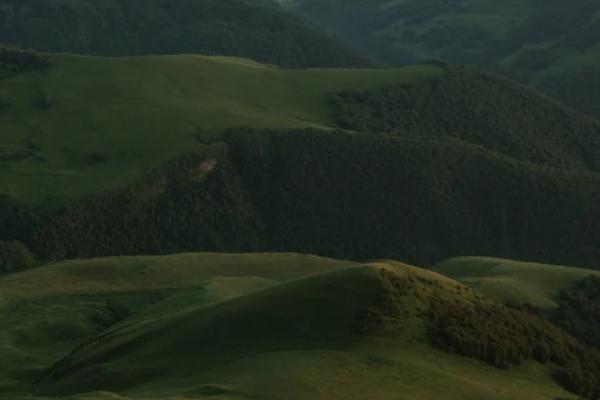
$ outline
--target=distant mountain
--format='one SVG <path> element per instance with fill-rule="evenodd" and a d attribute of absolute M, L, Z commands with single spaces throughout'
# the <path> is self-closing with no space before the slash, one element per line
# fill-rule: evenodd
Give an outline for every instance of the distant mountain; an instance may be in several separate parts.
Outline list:
<path fill-rule="evenodd" d="M 409 0 L 399 1 L 377 0 L 281 0 L 284 5 L 305 15 L 339 33 L 350 42 L 387 62 L 395 64 L 414 63 L 433 58 L 440 58 L 455 63 L 473 64 L 501 72 L 557 97 L 584 112 L 600 116 L 600 2 L 593 0 L 543 0 L 504 1 L 486 0 Z"/>
<path fill-rule="evenodd" d="M 370 64 L 368 60 L 349 48 L 333 35 L 325 33 L 304 19 L 290 14 L 270 0 L 98 0 L 0 0 L 0 42 L 43 51 L 80 53 L 113 56 L 156 54 L 196 53 L 239 56 L 288 67 L 315 67 L 364 66 Z"/>

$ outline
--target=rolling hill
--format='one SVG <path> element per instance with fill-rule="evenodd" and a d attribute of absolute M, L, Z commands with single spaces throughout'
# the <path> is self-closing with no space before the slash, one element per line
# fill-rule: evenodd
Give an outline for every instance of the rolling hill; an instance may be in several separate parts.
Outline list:
<path fill-rule="evenodd" d="M 155 0 L 141 2 L 134 0 L 1 0 L 0 5 L 0 43 L 43 51 L 76 53 L 115 56 L 194 53 L 248 57 L 260 61 L 290 67 L 311 67 L 368 66 L 371 62 L 347 46 L 333 35 L 324 32 L 305 20 L 287 13 L 271 0 L 177 0 L 173 1 Z"/>
<path fill-rule="evenodd" d="M 492 71 L 501 72 L 546 92 L 587 113 L 600 117 L 600 63 L 600 5 L 594 0 L 578 0 L 566 2 L 560 0 L 534 1 L 455 0 L 451 1 L 429 0 L 372 1 L 368 0 L 281 0 L 283 4 L 335 31 L 355 45 L 392 64 L 414 63 L 433 58 L 441 58 L 451 62 L 477 65 Z"/>
<path fill-rule="evenodd" d="M 238 59 L 196 56 L 156 56 L 112 59 L 66 55 L 47 56 L 49 67 L 33 70 L 25 68 L 0 81 L 0 92 L 9 105 L 0 112 L 1 144 L 3 153 L 0 170 L 5 198 L 0 201 L 0 241 L 20 241 L 45 260 L 125 254 L 164 254 L 183 251 L 293 251 L 352 259 L 395 258 L 425 266 L 451 256 L 481 254 L 597 268 L 600 177 L 598 171 L 600 124 L 516 84 L 469 70 L 433 63 L 395 69 L 319 69 L 287 70 Z"/>
<path fill-rule="evenodd" d="M 525 358 L 509 368 L 495 368 L 493 360 L 480 361 L 457 354 L 450 346 L 457 343 L 441 334 L 437 324 L 448 315 L 463 316 L 462 307 L 481 307 L 509 319 L 499 321 L 504 324 L 519 320 L 520 329 L 542 323 L 503 308 L 454 281 L 434 273 L 390 261 L 361 264 L 296 254 L 256 254 L 250 255 L 184 254 L 158 257 L 117 257 L 54 263 L 28 271 L 0 277 L 0 319 L 9 329 L 3 330 L 0 352 L 0 390 L 14 398 L 41 399 L 49 395 L 68 398 L 226 398 L 230 399 L 265 398 L 304 399 L 316 397 L 338 399 L 370 397 L 384 399 L 449 399 L 482 398 L 493 400 L 574 398 L 551 378 L 562 368 Z M 490 342 L 489 349 L 510 344 L 502 335 L 499 342 Z M 565 339 L 556 330 L 557 347 Z M 551 338 L 554 328 L 545 327 Z"/>

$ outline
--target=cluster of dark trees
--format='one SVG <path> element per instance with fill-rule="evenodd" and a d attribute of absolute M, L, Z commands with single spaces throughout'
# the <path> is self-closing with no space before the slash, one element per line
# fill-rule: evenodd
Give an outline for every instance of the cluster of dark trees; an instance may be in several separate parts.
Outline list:
<path fill-rule="evenodd" d="M 257 133 L 239 131 L 229 134 L 230 153 L 246 190 L 254 200 L 267 230 L 268 242 L 273 249 L 287 249 L 354 259 L 389 257 L 423 265 L 452 255 L 481 254 L 594 266 L 597 261 L 598 228 L 600 219 L 595 203 L 600 195 L 600 175 L 585 171 L 570 171 L 520 162 L 449 138 L 431 138 L 411 139 L 369 134 L 343 134 L 332 132 Z"/>
<path fill-rule="evenodd" d="M 21 208 L 13 207 L 13 226 L 28 226 L 29 229 L 13 229 L 29 247 L 45 258 L 56 259 L 131 254 L 164 254 L 186 251 L 246 251 L 258 249 L 255 210 L 240 185 L 236 174 L 227 160 L 226 153 L 217 146 L 207 153 L 180 157 L 133 183 L 114 191 L 93 196 L 54 212 L 39 210 L 25 211 Z M 208 158 L 218 158 L 218 167 L 209 173 L 200 171 L 200 166 Z"/>
<path fill-rule="evenodd" d="M 406 320 L 417 315 L 424 320 L 427 333 L 424 339 L 437 347 L 469 357 L 476 358 L 499 368 L 510 368 L 532 360 L 561 367 L 561 372 L 555 375 L 556 380 L 576 393 L 591 399 L 600 399 L 600 350 L 587 346 L 560 328 L 532 313 L 506 307 L 465 286 L 421 275 L 404 272 L 400 274 L 383 269 L 379 271 L 381 286 L 375 305 L 357 315 L 357 332 L 376 334 L 405 328 Z"/>
<path fill-rule="evenodd" d="M 22 243 L 15 241 L 0 241 L 0 273 L 16 272 L 25 269 L 34 265 L 36 261 L 35 257 Z"/>
<path fill-rule="evenodd" d="M 143 54 L 169 54 L 192 53 L 238 56 L 288 67 L 332 67 L 341 66 L 354 67 L 368 65 L 372 63 L 347 46 L 334 36 L 326 33 L 302 18 L 287 13 L 271 0 L 250 1 L 244 0 L 147 0 L 142 2 L 135 0 L 12 0 L 3 0 L 0 9 L 0 42 L 43 51 L 67 52 L 116 56 Z"/>
<path fill-rule="evenodd" d="M 563 384 L 575 393 L 590 399 L 600 399 L 600 351 L 586 346 L 552 324 L 530 313 L 510 309 L 482 297 L 473 302 L 459 302 L 437 301 L 434 296 L 430 310 L 434 325 L 432 333 L 435 342 L 444 347 L 451 349 L 465 356 L 478 358 L 497 367 L 508 368 L 528 360 L 533 360 L 543 363 L 551 363 L 563 367 L 564 373 L 559 378 Z"/>
<path fill-rule="evenodd" d="M 563 291 L 559 296 L 557 308 L 549 310 L 542 310 L 525 307 L 530 312 L 536 313 L 562 328 L 585 343 L 600 348 L 600 277 L 592 275 L 579 282 L 575 287 Z"/>
<path fill-rule="evenodd" d="M 31 51 L 20 50 L 7 47 L 0 47 L 0 78 L 10 76 L 17 73 L 26 71 L 47 69 L 50 65 L 49 60 L 44 56 Z M 0 109 L 2 106 L 0 103 Z"/>

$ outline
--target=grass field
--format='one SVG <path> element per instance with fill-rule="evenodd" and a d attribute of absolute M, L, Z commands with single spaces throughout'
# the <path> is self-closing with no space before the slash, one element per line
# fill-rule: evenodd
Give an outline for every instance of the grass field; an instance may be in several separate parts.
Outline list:
<path fill-rule="evenodd" d="M 0 392 L 15 398 L 41 399 L 51 395 L 80 399 L 184 399 L 457 399 L 500 400 L 573 398 L 551 380 L 552 368 L 530 362 L 510 370 L 496 369 L 480 362 L 434 349 L 423 340 L 424 318 L 422 312 L 427 296 L 435 294 L 449 301 L 469 301 L 455 294 L 459 284 L 440 275 L 386 260 L 366 265 L 296 254 L 256 254 L 250 255 L 182 254 L 158 257 L 121 257 L 53 263 L 36 269 L 0 278 L 0 323 L 7 328 L 0 333 Z M 372 333 L 358 335 L 353 329 L 357 312 L 376 305 L 381 284 L 380 270 L 410 278 L 415 286 L 409 289 L 413 295 L 402 298 L 403 322 L 391 320 Z M 43 372 L 62 359 L 38 384 L 34 384 Z"/>
<path fill-rule="evenodd" d="M 460 257 L 443 261 L 434 266 L 433 269 L 502 302 L 506 302 L 518 305 L 528 304 L 543 308 L 553 308 L 557 306 L 556 299 L 560 292 L 574 286 L 583 279 L 593 274 L 600 275 L 598 271 L 562 266 L 517 261 L 494 258 L 478 257 Z"/>
<path fill-rule="evenodd" d="M 53 65 L 47 72 L 29 73 L 0 81 L 0 94 L 10 105 L 0 111 L 0 193 L 26 204 L 59 205 L 105 189 L 117 187 L 143 172 L 178 154 L 203 150 L 202 141 L 214 133 L 233 126 L 284 128 L 315 127 L 331 128 L 335 125 L 328 116 L 327 101 L 329 95 L 347 88 L 372 88 L 398 82 L 408 82 L 441 74 L 441 70 L 432 66 L 418 66 L 395 69 L 369 70 L 343 70 L 333 69 L 285 70 L 242 59 L 198 56 L 160 56 L 129 58 L 99 58 L 69 55 L 54 55 L 49 57 Z"/>

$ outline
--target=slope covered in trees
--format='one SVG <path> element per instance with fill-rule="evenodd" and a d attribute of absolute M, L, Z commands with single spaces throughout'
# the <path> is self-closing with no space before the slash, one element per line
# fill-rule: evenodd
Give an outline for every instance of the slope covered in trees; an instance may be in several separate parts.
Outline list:
<path fill-rule="evenodd" d="M 52 57 L 49 71 L 25 73 L 0 82 L 0 88 L 13 97 L 12 105 L 0 115 L 0 123 L 12 134 L 2 138 L 6 155 L 1 161 L 5 196 L 0 207 L 0 240 L 22 242 L 41 257 L 54 259 L 122 254 L 167 253 L 184 250 L 238 251 L 261 250 L 288 250 L 356 259 L 391 257 L 425 265 L 453 255 L 478 254 L 596 267 L 598 252 L 600 177 L 598 173 L 598 123 L 517 85 L 467 70 L 430 65 L 392 70 L 281 70 L 246 61 L 199 57 L 148 57 L 115 60 L 64 56 Z M 44 109 L 34 102 L 46 99 Z M 348 131 L 332 130 L 338 124 Z M 98 96 L 85 97 L 93 89 Z M 251 128 L 230 128 L 242 124 Z"/>
<path fill-rule="evenodd" d="M 333 99 L 334 117 L 341 128 L 367 132 L 383 132 L 408 138 L 441 137 L 455 138 L 521 160 L 568 169 L 579 168 L 600 171 L 600 122 L 591 118 L 586 118 L 542 95 L 538 95 L 523 87 L 510 81 L 463 68 L 448 66 L 445 73 L 432 79 L 411 84 L 401 84 L 372 91 L 349 90 L 339 94 Z"/>
<path fill-rule="evenodd" d="M 141 2 L 134 0 L 1 0 L 0 5 L 0 43 L 9 43 L 17 46 L 45 51 L 118 56 L 142 54 L 170 54 L 193 53 L 239 56 L 288 67 L 303 67 L 366 66 L 371 62 L 345 45 L 342 41 L 300 18 L 287 13 L 270 0 L 154 0 Z"/>
<path fill-rule="evenodd" d="M 166 253 L 184 250 L 234 251 L 287 250 L 354 259 L 385 257 L 406 260 L 425 265 L 447 257 L 465 254 L 481 254 L 595 267 L 597 262 L 600 221 L 596 204 L 600 191 L 600 175 L 594 172 L 560 169 L 523 162 L 455 140 L 434 138 L 408 139 L 376 134 L 355 134 L 321 131 L 269 131 L 234 129 L 209 153 L 183 157 L 140 180 L 119 190 L 95 196 L 49 213 L 6 207 L 5 240 L 21 240 L 38 254 L 55 259 L 120 254 Z"/>
<path fill-rule="evenodd" d="M 505 74 L 551 94 L 584 112 L 600 117 L 600 4 L 593 0 L 543 0 L 506 1 L 484 0 L 408 0 L 404 1 L 368 0 L 279 0 L 284 4 L 336 31 L 351 43 L 390 63 L 396 64 L 413 63 L 433 58 L 440 58 L 455 63 L 472 64 Z"/>

